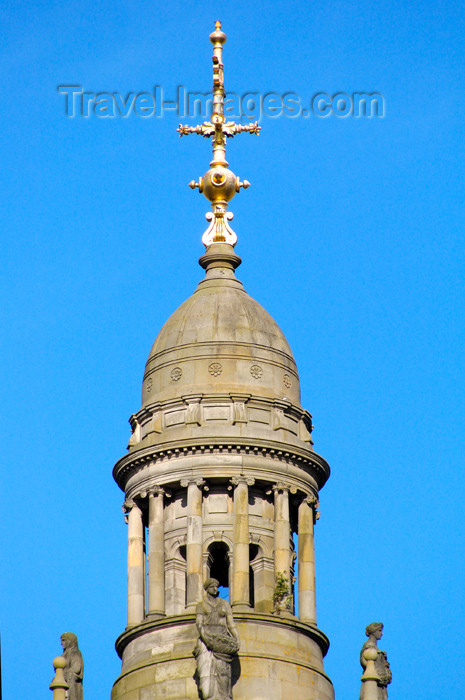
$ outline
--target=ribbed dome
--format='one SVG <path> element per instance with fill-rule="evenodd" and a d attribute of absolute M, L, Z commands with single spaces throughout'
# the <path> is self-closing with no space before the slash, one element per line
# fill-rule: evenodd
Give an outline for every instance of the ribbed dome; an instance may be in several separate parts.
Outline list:
<path fill-rule="evenodd" d="M 154 343 L 146 365 L 143 388 L 143 405 L 155 400 L 192 394 L 231 393 L 247 393 L 287 399 L 294 403 L 300 402 L 300 389 L 296 365 L 290 348 L 280 328 L 264 308 L 246 293 L 242 284 L 235 277 L 232 264 L 226 265 L 224 262 L 216 267 L 205 263 L 207 274 L 194 293 L 177 309 L 163 326 Z"/>
<path fill-rule="evenodd" d="M 200 283 L 195 293 L 189 298 L 175 311 L 162 328 L 151 350 L 150 358 L 169 349 L 193 343 L 218 342 L 237 342 L 270 347 L 292 357 L 292 352 L 280 328 L 264 308 L 245 292 L 241 282 L 229 280 L 217 279 Z"/>

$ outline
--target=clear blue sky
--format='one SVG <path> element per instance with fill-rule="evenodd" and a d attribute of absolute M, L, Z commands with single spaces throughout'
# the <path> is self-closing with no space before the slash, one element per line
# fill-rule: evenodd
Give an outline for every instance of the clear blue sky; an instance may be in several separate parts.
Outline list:
<path fill-rule="evenodd" d="M 316 530 L 319 626 L 332 640 L 325 666 L 335 685 L 337 700 L 356 700 L 359 692 L 359 654 L 367 622 L 385 622 L 383 643 L 394 671 L 389 700 L 458 700 L 463 698 L 462 641 L 464 625 L 464 391 L 463 384 L 464 318 L 464 15 L 462 2 L 243 2 L 177 2 L 32 0 L 1 5 L 2 49 L 1 227 L 3 235 L 1 288 L 2 482 L 2 636 L 4 700 L 51 698 L 52 658 L 60 652 L 59 637 L 63 631 L 76 631 L 86 662 L 85 700 L 107 699 L 120 667 L 113 643 L 125 626 L 126 530 L 121 511 L 122 495 L 112 480 L 111 467 L 124 452 L 129 436 L 128 416 L 139 408 L 143 367 L 154 337 L 169 314 L 192 292 L 204 273 L 197 265 L 208 202 L 186 184 L 207 170 L 211 146 L 197 136 L 179 140 L 175 112 L 160 118 L 68 119 L 57 85 L 78 84 L 90 92 L 150 92 L 158 84 L 173 97 L 179 84 L 194 92 L 211 89 L 211 48 L 207 38 L 218 16 L 229 38 L 225 50 L 226 89 L 235 92 L 296 92 L 306 101 L 317 93 L 382 92 L 386 102 L 385 118 L 263 118 L 260 137 L 242 135 L 229 144 L 228 158 L 234 171 L 253 185 L 231 203 L 243 264 L 237 275 L 282 327 L 293 349 L 301 376 L 303 405 L 313 414 L 315 447 L 332 465 L 332 476 L 321 495 L 321 517 Z"/>

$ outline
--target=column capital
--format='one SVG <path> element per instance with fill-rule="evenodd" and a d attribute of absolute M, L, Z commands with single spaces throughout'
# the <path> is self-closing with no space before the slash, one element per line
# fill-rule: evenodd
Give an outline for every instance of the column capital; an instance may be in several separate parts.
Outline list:
<path fill-rule="evenodd" d="M 304 494 L 300 502 L 304 502 L 308 505 L 314 509 L 318 509 L 320 504 L 318 499 L 316 495 L 312 494 Z"/>
<path fill-rule="evenodd" d="M 319 512 L 320 503 L 317 497 L 313 494 L 310 495 L 304 498 L 304 500 L 313 510 L 314 517 L 314 521 L 319 520 L 320 516 L 320 510 Z"/>
<path fill-rule="evenodd" d="M 248 486 L 253 486 L 255 483 L 255 478 L 251 477 L 247 477 L 243 475 L 237 475 L 239 476 L 235 476 L 231 477 L 230 482 L 233 486 L 237 486 L 242 483 L 248 484 L 246 485 Z"/>
<path fill-rule="evenodd" d="M 130 498 L 125 500 L 122 506 L 123 513 L 126 514 L 134 508 L 141 510 L 140 504 L 133 498 Z"/>
<path fill-rule="evenodd" d="M 122 510 L 125 515 L 134 507 L 135 503 L 133 499 L 126 499 L 122 505 Z"/>
<path fill-rule="evenodd" d="M 167 490 L 163 487 L 159 485 L 152 485 L 148 487 L 143 489 L 138 492 L 134 493 L 133 497 L 125 499 L 123 506 L 123 510 L 126 509 L 130 510 L 135 504 L 140 508 L 146 500 L 148 496 L 157 495 L 161 493 L 169 497 L 171 496 L 171 492 Z"/>
<path fill-rule="evenodd" d="M 272 489 L 266 493 L 283 493 L 285 492 L 293 494 L 297 493 L 297 489 L 296 487 L 283 482 L 276 482 L 276 483 L 272 485 Z"/>
<path fill-rule="evenodd" d="M 149 487 L 146 492 L 146 496 L 150 497 L 167 495 L 168 496 L 170 495 L 164 488 L 158 485 L 154 485 L 150 487 Z"/>
<path fill-rule="evenodd" d="M 180 482 L 181 487 L 186 488 L 191 484 L 195 484 L 197 487 L 202 488 L 202 486 L 205 490 L 209 490 L 205 480 L 201 477 L 190 477 L 192 478 L 182 479 Z"/>
<path fill-rule="evenodd" d="M 125 500 L 122 506 L 122 509 L 124 517 L 126 524 L 128 523 L 128 515 L 132 509 L 137 509 L 142 514 L 142 510 L 140 506 L 136 501 L 135 499 L 131 498 Z"/>

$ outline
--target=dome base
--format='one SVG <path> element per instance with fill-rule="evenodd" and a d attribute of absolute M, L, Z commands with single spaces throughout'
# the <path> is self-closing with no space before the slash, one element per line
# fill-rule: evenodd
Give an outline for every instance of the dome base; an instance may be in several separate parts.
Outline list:
<path fill-rule="evenodd" d="M 308 700 L 334 700 L 333 687 L 323 668 L 323 657 L 328 647 L 328 640 L 317 628 L 292 619 L 268 615 L 238 613 L 234 615 L 242 646 L 232 666 L 233 698 L 240 700 L 280 700 L 293 697 L 304 698 Z M 122 655 L 123 662 L 122 671 L 113 688 L 111 700 L 158 700 L 162 698 L 173 700 L 199 700 L 199 694 L 195 678 L 196 663 L 192 654 L 197 638 L 194 615 L 186 615 L 148 623 L 128 630 L 119 637 L 116 648 Z"/>

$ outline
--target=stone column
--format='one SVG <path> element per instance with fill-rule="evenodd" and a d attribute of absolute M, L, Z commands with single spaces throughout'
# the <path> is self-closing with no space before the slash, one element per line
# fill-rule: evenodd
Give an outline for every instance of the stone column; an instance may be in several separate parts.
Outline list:
<path fill-rule="evenodd" d="M 231 478 L 231 482 L 234 486 L 234 520 L 233 543 L 233 558 L 232 599 L 232 607 L 237 610 L 242 610 L 246 611 L 250 608 L 249 569 L 250 565 L 249 560 L 249 516 L 248 487 L 254 485 L 254 479 L 240 476 Z"/>
<path fill-rule="evenodd" d="M 289 486 L 282 483 L 278 483 L 273 486 L 274 498 L 274 519 L 275 523 L 274 538 L 274 555 L 275 559 L 274 564 L 275 577 L 279 574 L 283 575 L 289 587 L 289 594 L 277 603 L 279 609 L 290 614 L 292 588 L 291 573 L 291 554 L 290 539 L 291 535 L 290 526 L 289 501 Z"/>
<path fill-rule="evenodd" d="M 316 624 L 315 570 L 314 537 L 313 524 L 314 526 L 314 508 L 318 502 L 314 495 L 303 498 L 298 508 L 298 607 L 299 619 L 305 622 Z"/>
<path fill-rule="evenodd" d="M 157 487 L 149 495 L 149 521 L 148 525 L 149 529 L 148 540 L 148 564 L 149 568 L 148 577 L 148 615 L 165 616 L 165 567 L 164 544 L 164 489 Z"/>
<path fill-rule="evenodd" d="M 195 609 L 196 604 L 203 598 L 202 561 L 203 538 L 202 519 L 202 487 L 205 483 L 203 479 L 194 479 L 196 480 L 181 481 L 181 487 L 187 487 L 187 530 L 186 553 L 187 586 L 186 605 L 187 609 Z"/>
<path fill-rule="evenodd" d="M 142 512 L 139 506 L 133 501 L 129 501 L 125 503 L 125 509 L 128 513 L 127 517 L 128 525 L 128 579 L 127 602 L 127 626 L 130 627 L 141 623 L 144 618 L 144 538 Z"/>
<path fill-rule="evenodd" d="M 274 516 L 275 524 L 274 538 L 275 546 L 275 574 L 283 573 L 289 581 L 290 571 L 290 528 L 289 505 L 289 487 L 281 483 L 273 486 L 274 496 L 275 518 Z"/>

